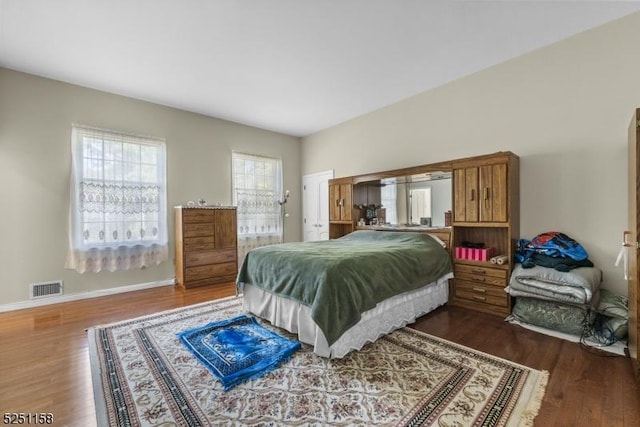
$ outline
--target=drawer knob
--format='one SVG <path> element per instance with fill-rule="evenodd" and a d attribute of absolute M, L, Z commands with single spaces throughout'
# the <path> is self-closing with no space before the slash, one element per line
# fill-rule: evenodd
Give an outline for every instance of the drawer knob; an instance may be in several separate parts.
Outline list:
<path fill-rule="evenodd" d="M 478 274 L 484 274 L 482 275 L 486 274 L 486 271 L 482 269 L 472 269 L 472 272 Z"/>
<path fill-rule="evenodd" d="M 486 301 L 486 298 L 481 296 L 477 296 L 475 295 L 474 294 L 473 299 L 480 301 Z"/>
<path fill-rule="evenodd" d="M 482 293 L 486 293 L 486 289 L 482 288 L 475 287 L 474 286 L 473 291 Z"/>

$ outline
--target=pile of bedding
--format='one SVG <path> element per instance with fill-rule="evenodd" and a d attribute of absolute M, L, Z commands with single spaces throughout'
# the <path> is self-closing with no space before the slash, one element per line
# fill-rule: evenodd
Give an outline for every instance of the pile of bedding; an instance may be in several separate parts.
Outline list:
<path fill-rule="evenodd" d="M 568 272 L 561 272 L 549 267 L 536 266 L 531 268 L 525 268 L 519 262 L 514 268 L 507 292 L 516 298 L 511 317 L 522 322 L 566 333 L 579 335 L 593 323 L 596 309 L 600 299 L 600 285 L 602 281 L 602 271 L 595 267 L 581 267 L 573 269 Z"/>
<path fill-rule="evenodd" d="M 513 307 L 512 313 L 507 319 L 510 321 L 516 320 L 521 323 L 545 328 L 550 330 L 577 336 L 581 336 L 590 326 L 593 322 L 595 317 L 595 311 L 591 310 L 591 306 L 587 305 L 576 305 L 561 303 L 541 299 L 526 297 L 518 297 Z"/>
<path fill-rule="evenodd" d="M 556 232 L 549 232 L 536 236 L 532 241 L 520 240 L 516 256 L 516 263 L 506 291 L 516 299 L 511 314 L 506 320 L 515 323 L 530 325 L 580 337 L 583 342 L 585 337 L 593 338 L 602 345 L 610 345 L 626 336 L 625 317 L 625 302 L 618 296 L 600 287 L 603 279 L 602 271 L 589 261 L 587 252 L 581 245 L 567 235 Z"/>
<path fill-rule="evenodd" d="M 595 296 L 597 296 L 602 279 L 602 271 L 595 267 L 580 267 L 567 272 L 561 272 L 549 267 L 536 266 L 531 268 L 525 268 L 518 262 L 513 270 L 508 290 L 513 297 L 530 297 L 562 303 L 578 304 L 583 305 L 591 303 Z"/>

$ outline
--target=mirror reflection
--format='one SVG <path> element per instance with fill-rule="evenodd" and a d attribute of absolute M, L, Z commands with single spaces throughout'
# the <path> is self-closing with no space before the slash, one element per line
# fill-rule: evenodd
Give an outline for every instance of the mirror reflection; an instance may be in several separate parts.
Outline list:
<path fill-rule="evenodd" d="M 360 183 L 354 186 L 354 199 L 359 217 L 359 225 L 411 226 L 434 227 L 445 227 L 445 212 L 451 211 L 452 195 L 452 174 L 448 171 L 412 175 L 386 178 L 380 180 Z"/>

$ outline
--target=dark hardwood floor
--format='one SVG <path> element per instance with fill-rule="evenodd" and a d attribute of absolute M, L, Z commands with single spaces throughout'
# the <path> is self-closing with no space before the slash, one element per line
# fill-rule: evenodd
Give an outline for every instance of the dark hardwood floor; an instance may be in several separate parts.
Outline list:
<path fill-rule="evenodd" d="M 10 312 L 0 314 L 0 412 L 53 413 L 55 426 L 95 426 L 95 416 L 85 328 L 232 295 L 236 292 L 233 284 L 209 288 L 185 290 L 175 287 L 165 287 Z M 583 349 L 580 345 L 536 333 L 504 322 L 501 318 L 453 307 L 445 306 L 420 319 L 412 326 L 422 331 L 534 368 L 549 371 L 550 377 L 540 413 L 535 421 L 535 426 L 640 426 L 640 388 L 633 377 L 629 359 Z"/>

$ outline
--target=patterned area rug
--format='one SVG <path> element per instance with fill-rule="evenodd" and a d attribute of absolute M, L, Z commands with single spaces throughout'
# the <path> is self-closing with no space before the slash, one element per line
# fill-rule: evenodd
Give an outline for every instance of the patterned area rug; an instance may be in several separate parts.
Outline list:
<path fill-rule="evenodd" d="M 260 325 L 255 318 L 245 315 L 240 315 L 232 318 L 210 323 L 180 332 L 177 335 L 184 344 L 222 383 L 225 391 L 242 382 L 252 378 L 257 378 L 276 368 L 283 362 L 289 359 L 292 354 L 301 347 L 300 342 L 283 337 L 277 333 Z"/>
<path fill-rule="evenodd" d="M 175 333 L 214 321 L 230 318 L 242 313 L 242 299 L 234 297 L 89 329 L 89 342 L 98 426 L 142 426 L 165 425 L 198 426 L 248 425 L 255 426 L 308 425 L 313 426 L 396 425 L 419 426 L 532 426 L 544 393 L 549 374 L 519 365 L 407 328 L 401 329 L 341 359 L 330 360 L 316 356 L 306 344 L 278 368 L 259 378 L 242 383 L 226 392 L 216 377 L 182 345 Z M 290 338 L 290 334 L 262 322 L 262 325 Z"/>

